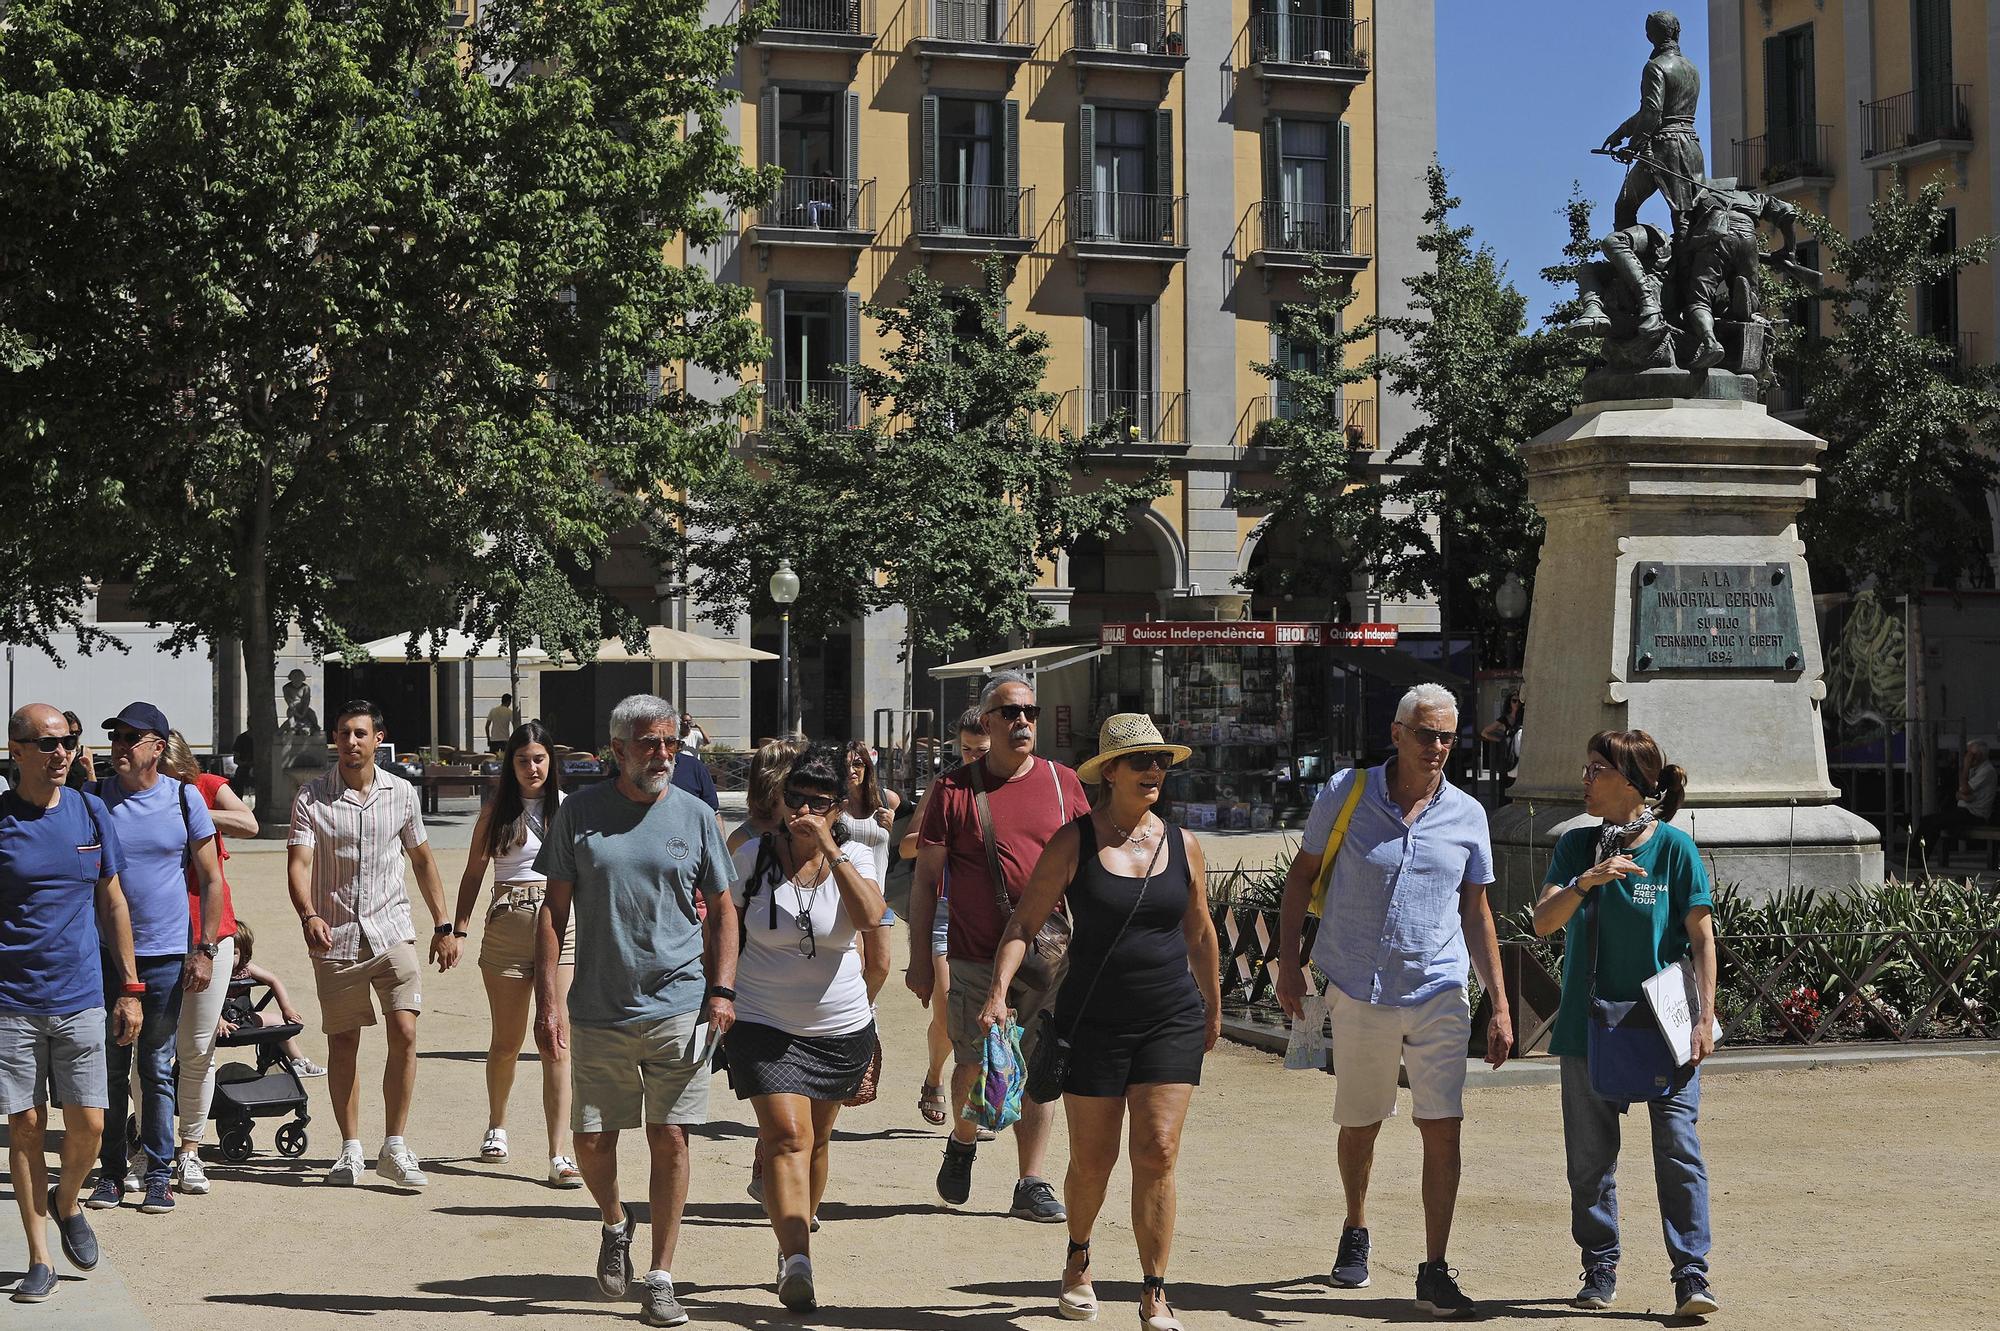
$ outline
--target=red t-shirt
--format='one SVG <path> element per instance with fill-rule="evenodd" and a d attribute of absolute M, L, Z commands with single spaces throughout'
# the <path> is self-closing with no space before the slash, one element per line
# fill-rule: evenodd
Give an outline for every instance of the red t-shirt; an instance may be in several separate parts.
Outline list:
<path fill-rule="evenodd" d="M 191 863 L 188 872 L 188 883 L 192 938 L 198 940 L 201 936 L 201 917 L 200 882 L 197 869 Z M 217 792 L 229 783 L 219 774 L 201 773 L 194 782 L 208 808 L 213 811 L 217 803 Z M 237 929 L 230 892 L 225 873 L 222 877 L 222 911 L 218 940 L 232 937 Z M 219 832 L 214 839 L 219 865 L 229 857 Z"/>
<path fill-rule="evenodd" d="M 1062 826 L 1089 810 L 1088 797 L 1075 771 L 1037 756 L 1016 779 L 995 783 L 982 762 L 962 766 L 939 780 L 930 800 L 919 835 L 920 846 L 944 846 L 948 852 L 948 877 L 951 885 L 948 956 L 981 963 L 992 960 L 1007 920 L 1000 912 L 991 880 L 975 799 L 976 782 L 987 790 L 994 828 L 997 855 L 1010 901 L 1017 903 L 1045 846 Z"/>

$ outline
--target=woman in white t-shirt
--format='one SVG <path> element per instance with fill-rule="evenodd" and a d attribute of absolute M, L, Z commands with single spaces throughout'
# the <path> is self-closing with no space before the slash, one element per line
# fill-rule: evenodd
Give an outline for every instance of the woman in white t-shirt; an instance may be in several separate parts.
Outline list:
<path fill-rule="evenodd" d="M 494 893 L 486 911 L 479 963 L 492 1019 L 486 1063 L 489 1121 L 480 1149 L 480 1159 L 497 1163 L 509 1157 L 505 1117 L 518 1057 L 527 1036 L 533 995 L 535 937 L 547 882 L 533 867 L 542 836 L 563 797 L 553 765 L 554 738 L 539 722 L 531 721 L 513 730 L 502 752 L 496 793 L 476 823 L 454 913 L 454 930 L 464 938 L 489 862 L 494 872 Z M 570 1146 L 570 1078 L 566 1045 L 556 1057 L 542 1056 L 541 1067 L 550 1164 L 546 1182 L 565 1189 L 583 1186 Z M 574 922 L 559 953 L 557 993 L 565 1001 L 574 970 Z"/>
<path fill-rule="evenodd" d="M 858 938 L 880 926 L 885 906 L 868 849 L 845 839 L 841 818 L 847 781 L 843 750 L 837 745 L 816 744 L 791 767 L 782 797 L 782 828 L 741 845 L 734 855 L 738 878 L 732 889 L 743 925 L 734 996 L 736 1020 L 723 1039 L 730 1081 L 739 1099 L 749 1099 L 758 1120 L 764 1203 L 779 1245 L 778 1296 L 786 1307 L 799 1312 L 817 1306 L 809 1250 L 809 1223 L 827 1184 L 828 1143 L 840 1107 L 858 1091 L 874 1055 L 876 1035 Z"/>

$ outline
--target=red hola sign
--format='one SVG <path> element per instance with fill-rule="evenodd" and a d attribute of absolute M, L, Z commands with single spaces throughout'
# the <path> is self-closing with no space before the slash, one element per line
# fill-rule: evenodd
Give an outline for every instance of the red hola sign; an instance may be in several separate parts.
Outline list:
<path fill-rule="evenodd" d="M 1343 624 L 1339 623 L 1247 621 L 1155 621 L 1107 623 L 1100 626 L 1100 646 L 1173 647 L 1281 646 L 1298 647 L 1342 646 L 1388 648 L 1398 644 L 1398 626 L 1386 623 Z"/>

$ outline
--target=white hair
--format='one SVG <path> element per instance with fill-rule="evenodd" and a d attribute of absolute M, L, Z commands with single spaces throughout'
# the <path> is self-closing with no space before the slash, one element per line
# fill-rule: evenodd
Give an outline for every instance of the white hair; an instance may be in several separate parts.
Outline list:
<path fill-rule="evenodd" d="M 984 712 L 992 706 L 992 700 L 1001 689 L 1009 685 L 1018 685 L 1028 689 L 1031 695 L 1035 693 L 1034 685 L 1023 673 L 1009 670 L 1000 672 L 992 676 L 982 689 L 979 700 L 980 711 Z"/>
<path fill-rule="evenodd" d="M 629 740 L 641 730 L 649 730 L 661 722 L 667 723 L 678 734 L 680 714 L 671 702 L 652 694 L 635 694 L 622 699 L 612 711 L 609 724 L 610 736 L 615 739 Z"/>
<path fill-rule="evenodd" d="M 1421 709 L 1447 709 L 1456 717 L 1458 703 L 1455 695 L 1449 690 L 1438 684 L 1427 682 L 1412 686 L 1399 701 L 1394 718 L 1397 723 L 1409 724 L 1417 711 Z"/>

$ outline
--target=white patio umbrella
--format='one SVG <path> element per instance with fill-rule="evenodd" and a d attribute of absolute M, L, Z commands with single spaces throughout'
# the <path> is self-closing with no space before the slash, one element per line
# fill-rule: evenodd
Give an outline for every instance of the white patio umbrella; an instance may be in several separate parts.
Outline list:
<path fill-rule="evenodd" d="M 409 633 L 404 633 L 381 638 L 362 644 L 349 653 L 335 653 L 345 664 L 354 665 L 372 661 L 384 663 L 429 663 L 429 691 L 431 754 L 436 758 L 439 732 L 438 665 L 445 662 L 460 663 L 476 659 L 507 660 L 506 644 L 496 637 L 477 642 L 461 630 L 450 630 L 434 643 L 429 633 L 420 631 L 416 644 L 417 656 L 408 655 Z M 547 653 L 538 648 L 523 645 L 516 653 L 517 664 L 526 669 L 549 668 L 552 663 Z"/>
<path fill-rule="evenodd" d="M 652 686 L 656 693 L 661 691 L 659 664 L 688 662 L 737 663 L 777 660 L 776 654 L 751 647 L 744 643 L 717 639 L 670 627 L 657 625 L 648 627 L 644 651 L 635 654 L 627 648 L 622 638 L 607 638 L 600 645 L 594 662 L 601 664 L 650 664 L 654 666 Z M 578 669 L 582 663 L 567 663 L 550 667 L 556 669 Z"/>

